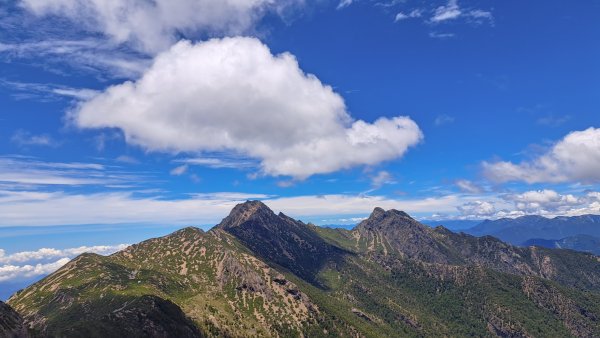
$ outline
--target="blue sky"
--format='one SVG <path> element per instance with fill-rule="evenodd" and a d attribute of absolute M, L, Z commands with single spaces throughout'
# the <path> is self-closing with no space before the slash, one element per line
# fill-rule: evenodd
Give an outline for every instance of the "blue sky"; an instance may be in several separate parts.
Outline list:
<path fill-rule="evenodd" d="M 582 1 L 428 1 L 234 1 L 198 0 L 157 1 L 125 0 L 105 7 L 106 0 L 0 0 L 0 249 L 0 283 L 40 276 L 76 250 L 48 256 L 31 254 L 42 248 L 64 249 L 132 243 L 191 224 L 207 229 L 220 221 L 237 202 L 259 198 L 276 210 L 316 224 L 355 224 L 376 206 L 405 210 L 419 219 L 482 219 L 537 214 L 548 216 L 600 213 L 600 49 L 599 1 Z M 15 258 L 18 252 L 29 252 L 30 261 Z"/>

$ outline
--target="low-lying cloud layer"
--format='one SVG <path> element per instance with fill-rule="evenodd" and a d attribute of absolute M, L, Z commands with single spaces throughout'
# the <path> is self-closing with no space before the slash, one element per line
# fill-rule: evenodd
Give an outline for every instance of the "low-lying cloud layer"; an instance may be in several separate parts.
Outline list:
<path fill-rule="evenodd" d="M 84 246 L 76 248 L 60 249 L 48 248 L 44 248 L 34 251 L 24 251 L 6 255 L 4 250 L 0 249 L 0 282 L 27 279 L 43 276 L 52 273 L 67 263 L 76 256 L 86 252 L 107 255 L 123 249 L 128 246 L 124 244 L 113 246 L 94 246 L 90 247 Z"/>
<path fill-rule="evenodd" d="M 94 253 L 104 255 L 110 254 L 116 251 L 121 250 L 128 246 L 124 244 L 113 246 L 84 246 L 73 248 L 62 249 L 46 248 L 42 248 L 35 251 L 23 251 L 7 255 L 3 249 L 0 249 L 0 264 L 11 264 L 59 258 L 72 257 L 85 253 Z"/>
<path fill-rule="evenodd" d="M 539 215 L 548 217 L 563 216 L 577 216 L 589 214 L 600 214 L 600 192 L 594 191 L 588 191 L 578 194 L 562 194 L 550 189 L 534 190 L 519 193 L 509 193 L 501 195 L 498 197 L 492 197 L 487 200 L 481 199 L 465 203 L 457 208 L 461 215 L 451 217 L 449 218 L 468 219 L 482 219 L 486 218 L 493 219 L 508 217 L 513 218 L 528 215 Z"/>
<path fill-rule="evenodd" d="M 139 145 L 148 150 L 177 153 L 228 152 L 259 159 L 262 174 L 291 176 L 297 179 L 304 179 L 315 174 L 328 173 L 360 165 L 375 165 L 383 161 L 397 159 L 423 138 L 421 131 L 415 122 L 407 117 L 380 118 L 372 123 L 352 119 L 347 111 L 343 98 L 313 75 L 303 73 L 293 55 L 286 53 L 275 55 L 257 39 L 238 37 L 212 40 L 195 44 L 187 41 L 179 42 L 168 51 L 158 56 L 153 64 L 138 81 L 113 86 L 91 100 L 84 102 L 69 115 L 75 126 L 83 128 L 120 128 L 129 143 Z"/>

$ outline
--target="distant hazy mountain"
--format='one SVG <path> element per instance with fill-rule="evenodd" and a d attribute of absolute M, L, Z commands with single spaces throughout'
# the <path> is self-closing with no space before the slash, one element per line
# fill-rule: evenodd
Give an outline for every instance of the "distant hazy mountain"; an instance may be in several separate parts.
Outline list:
<path fill-rule="evenodd" d="M 595 237 L 587 235 L 577 235 L 575 236 L 567 237 L 559 240 L 531 239 L 523 243 L 524 246 L 530 246 L 534 245 L 539 246 L 550 248 L 557 248 L 568 249 L 592 253 L 600 256 L 600 238 Z"/>
<path fill-rule="evenodd" d="M 454 233 L 443 227 L 430 228 L 401 211 L 376 208 L 370 216 L 351 230 L 316 227 L 273 212 L 261 202 L 251 201 L 236 206 L 222 222 L 207 232 L 191 227 L 160 238 L 150 239 L 107 257 L 91 254 L 82 254 L 51 275 L 12 296 L 7 302 L 19 312 L 34 336 L 57 337 L 408 337 L 600 337 L 600 259 L 590 254 L 536 247 L 515 247 L 490 236 L 478 237 Z"/>
<path fill-rule="evenodd" d="M 463 230 L 465 232 L 477 236 L 490 235 L 515 245 L 521 245 L 525 242 L 531 239 L 539 239 L 556 240 L 579 235 L 587 235 L 595 237 L 600 237 L 600 215 L 586 215 L 582 216 L 547 218 L 540 216 L 525 216 L 513 219 L 507 218 L 492 221 L 488 220 L 470 229 Z"/>
<path fill-rule="evenodd" d="M 431 220 L 423 220 L 422 223 L 428 225 L 432 227 L 442 226 L 450 230 L 455 231 L 463 231 L 467 229 L 470 229 L 482 223 L 482 220 L 441 220 L 437 221 Z"/>

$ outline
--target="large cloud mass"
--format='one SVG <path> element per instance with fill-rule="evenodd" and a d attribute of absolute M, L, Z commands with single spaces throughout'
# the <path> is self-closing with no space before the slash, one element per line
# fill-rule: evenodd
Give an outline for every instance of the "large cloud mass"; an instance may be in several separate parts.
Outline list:
<path fill-rule="evenodd" d="M 589 128 L 582 131 L 571 132 L 558 142 L 546 153 L 532 160 L 516 164 L 509 162 L 483 163 L 484 173 L 490 179 L 497 182 L 522 181 L 529 183 L 537 183 L 550 182 L 554 183 L 569 182 L 578 182 L 593 183 L 600 182 L 600 129 L 594 128 Z"/>
<path fill-rule="evenodd" d="M 88 30 L 102 33 L 118 43 L 128 42 L 141 51 L 151 53 L 163 51 L 173 44 L 179 34 L 199 32 L 213 34 L 238 34 L 249 30 L 267 12 L 280 12 L 292 5 L 301 4 L 304 0 L 118 0 L 21 0 L 21 4 L 25 9 L 37 15 L 57 15 L 81 24 Z"/>
<path fill-rule="evenodd" d="M 197 152 L 228 151 L 260 160 L 263 173 L 271 175 L 287 175 L 302 179 L 314 174 L 331 172 L 357 165 L 372 165 L 402 156 L 408 148 L 421 140 L 422 134 L 416 123 L 407 117 L 381 118 L 372 123 L 353 121 L 347 111 L 342 97 L 312 75 L 303 73 L 294 56 L 288 53 L 274 55 L 258 39 L 237 37 L 212 40 L 196 44 L 185 41 L 179 42 L 168 51 L 159 55 L 153 64 L 138 81 L 125 83 L 108 88 L 105 92 L 82 104 L 70 114 L 72 121 L 81 128 L 118 128 L 123 131 L 128 142 L 139 145 L 149 150 L 173 152 Z"/>

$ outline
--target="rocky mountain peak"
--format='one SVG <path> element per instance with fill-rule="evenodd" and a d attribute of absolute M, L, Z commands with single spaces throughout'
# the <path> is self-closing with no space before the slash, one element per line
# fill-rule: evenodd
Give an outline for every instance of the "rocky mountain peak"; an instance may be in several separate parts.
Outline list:
<path fill-rule="evenodd" d="M 369 218 L 369 219 L 380 220 L 383 218 L 392 217 L 394 217 L 407 218 L 412 220 L 412 217 L 404 211 L 400 211 L 395 209 L 385 210 L 379 207 L 376 207 L 371 214 Z"/>
<path fill-rule="evenodd" d="M 419 223 L 411 217 L 405 212 L 394 209 L 387 210 L 387 211 L 379 207 L 376 207 L 368 218 L 360 223 L 359 224 L 356 229 L 371 229 L 391 227 L 399 227 L 405 225 L 414 225 Z"/>
<path fill-rule="evenodd" d="M 237 227 L 250 220 L 260 220 L 267 221 L 277 217 L 277 215 L 267 206 L 261 201 L 254 200 L 252 201 L 246 201 L 235 206 L 227 217 L 223 219 L 221 223 L 216 227 L 223 229 L 227 229 Z"/>
<path fill-rule="evenodd" d="M 325 262 L 338 255 L 338 250 L 321 238 L 315 230 L 309 226 L 282 213 L 276 214 L 263 203 L 259 201 L 248 201 L 234 207 L 230 214 L 216 227 L 232 235 L 265 261 L 273 262 L 285 268 L 308 281 L 313 282 L 316 274 Z"/>

